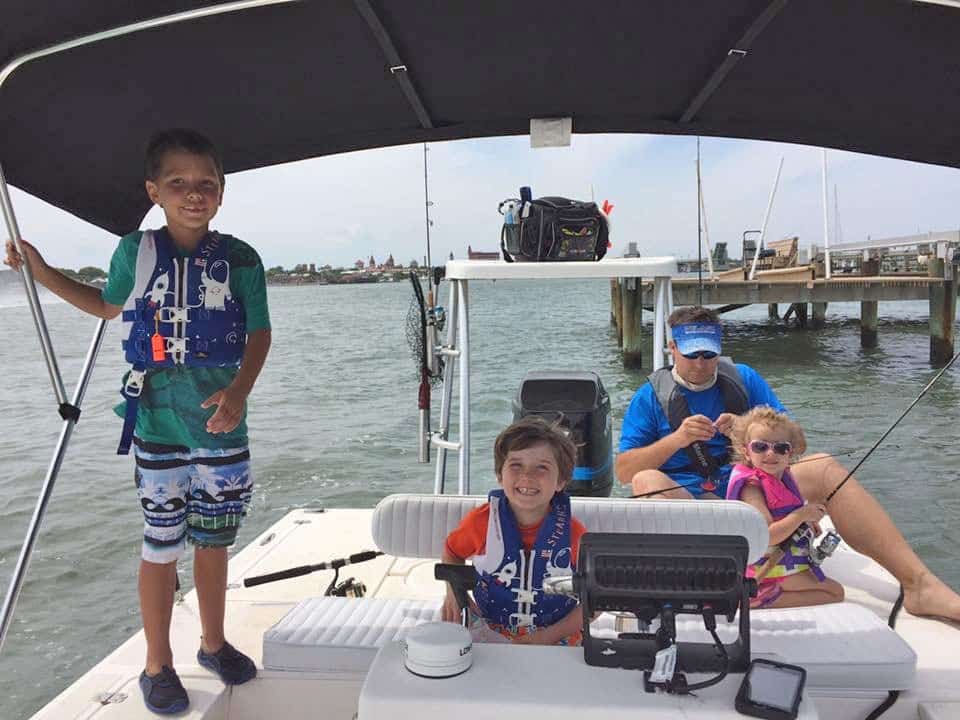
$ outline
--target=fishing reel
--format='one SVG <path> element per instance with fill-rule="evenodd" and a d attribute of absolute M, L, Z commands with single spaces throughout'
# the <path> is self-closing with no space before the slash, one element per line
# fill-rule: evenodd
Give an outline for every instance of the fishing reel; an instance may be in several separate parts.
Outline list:
<path fill-rule="evenodd" d="M 793 540 L 798 543 L 806 541 L 808 559 L 811 565 L 819 566 L 837 550 L 842 538 L 833 530 L 829 530 L 815 546 L 816 537 L 812 527 L 805 522 L 798 527 L 793 536 Z"/>
<path fill-rule="evenodd" d="M 446 322 L 446 309 L 442 306 L 436 305 L 427 309 L 427 324 L 426 328 L 427 338 L 426 359 L 429 373 L 431 378 L 438 378 L 443 372 L 443 361 L 440 355 L 441 339 Z"/>
<path fill-rule="evenodd" d="M 367 588 L 363 582 L 358 581 L 352 576 L 330 588 L 325 594 L 329 596 L 355 598 L 361 598 L 365 596 Z"/>

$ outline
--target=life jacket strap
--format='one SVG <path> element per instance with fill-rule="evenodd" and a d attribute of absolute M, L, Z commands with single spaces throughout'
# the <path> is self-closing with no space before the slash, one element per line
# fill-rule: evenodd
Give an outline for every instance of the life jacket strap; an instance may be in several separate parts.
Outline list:
<path fill-rule="evenodd" d="M 121 393 L 126 402 L 123 427 L 117 451 L 117 455 L 125 455 L 129 453 L 135 429 L 139 399 L 143 389 L 145 377 L 145 367 L 133 367 L 130 371 Z"/>

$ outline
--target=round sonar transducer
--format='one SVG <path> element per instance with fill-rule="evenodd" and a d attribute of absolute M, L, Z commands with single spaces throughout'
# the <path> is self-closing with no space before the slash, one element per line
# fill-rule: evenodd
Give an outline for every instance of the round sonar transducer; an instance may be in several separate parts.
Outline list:
<path fill-rule="evenodd" d="M 402 648 L 406 669 L 416 675 L 429 678 L 447 678 L 461 674 L 470 668 L 472 661 L 472 640 L 469 630 L 462 626 L 447 622 L 433 622 L 420 625 L 412 629 L 402 641 Z"/>

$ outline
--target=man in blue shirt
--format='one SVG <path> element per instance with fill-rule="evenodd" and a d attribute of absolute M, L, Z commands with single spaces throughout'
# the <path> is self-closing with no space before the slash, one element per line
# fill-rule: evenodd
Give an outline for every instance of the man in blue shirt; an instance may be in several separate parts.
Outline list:
<path fill-rule="evenodd" d="M 655 493 L 655 498 L 724 498 L 730 470 L 727 436 L 737 415 L 756 405 L 768 405 L 781 412 L 787 411 L 767 383 L 753 368 L 720 359 L 721 331 L 718 314 L 706 308 L 695 306 L 677 309 L 668 320 L 673 338 L 668 345 L 674 364 L 651 375 L 650 381 L 637 391 L 624 417 L 616 473 L 622 484 L 631 484 L 634 496 Z M 838 531 L 854 549 L 874 559 L 900 581 L 904 589 L 904 607 L 913 614 L 942 616 L 960 622 L 960 597 L 921 562 L 879 503 L 852 476 L 828 504 L 828 512 Z M 821 454 L 805 457 L 803 463 L 792 466 L 791 472 L 807 502 L 826 504 L 826 497 L 847 477 L 848 471 L 831 456 Z"/>

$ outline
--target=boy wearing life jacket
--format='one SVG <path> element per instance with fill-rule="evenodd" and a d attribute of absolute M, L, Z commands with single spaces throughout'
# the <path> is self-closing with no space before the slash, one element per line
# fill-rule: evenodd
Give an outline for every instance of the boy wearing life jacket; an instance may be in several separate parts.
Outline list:
<path fill-rule="evenodd" d="M 148 708 L 159 714 L 179 713 L 187 709 L 190 700 L 174 668 L 169 632 L 178 558 L 184 553 L 187 539 L 195 546 L 194 574 L 202 631 L 197 660 L 228 684 L 240 684 L 256 677 L 255 663 L 224 640 L 227 553 L 250 501 L 253 488 L 245 419 L 247 398 L 264 363 L 271 339 L 263 265 L 255 251 L 240 240 L 208 229 L 223 200 L 224 174 L 219 153 L 208 139 L 193 130 L 174 129 L 153 136 L 146 153 L 146 191 L 151 201 L 163 209 L 167 225 L 159 230 L 136 231 L 123 237 L 112 257 L 107 285 L 101 290 L 72 280 L 48 265 L 30 243 L 22 243 L 35 280 L 85 312 L 107 320 L 123 313 L 125 357 L 130 364 L 122 392 L 126 402 L 116 410 L 125 420 L 118 454 L 135 445 L 137 494 L 146 520 L 138 587 L 148 657 L 139 682 Z M 18 270 L 23 261 L 11 241 L 7 243 L 7 264 Z"/>
<path fill-rule="evenodd" d="M 810 536 L 797 537 L 796 532 L 804 523 L 811 528 L 813 535 L 820 535 L 819 522 L 827 512 L 824 504 L 806 503 L 790 471 L 789 465 L 792 458 L 798 458 L 806 449 L 805 437 L 800 427 L 785 414 L 763 405 L 752 409 L 735 421 L 731 436 L 734 460 L 726 498 L 745 501 L 761 512 L 768 522 L 771 547 L 766 556 L 748 568 L 747 575 L 759 579 L 758 596 L 751 600 L 751 608 L 807 606 L 841 601 L 844 596 L 843 587 L 836 581 L 826 577 L 820 568 L 809 560 Z"/>
<path fill-rule="evenodd" d="M 476 639 L 538 644 L 578 644 L 582 629 L 582 616 L 576 600 L 560 595 L 548 595 L 542 590 L 545 577 L 571 575 L 575 569 L 580 539 L 586 528 L 571 515 L 570 498 L 563 490 L 572 477 L 576 455 L 575 443 L 557 427 L 536 416 L 528 416 L 507 427 L 495 441 L 495 471 L 500 488 L 489 492 L 489 502 L 468 513 L 447 539 L 442 562 L 462 564 L 471 558 L 478 575 L 472 610 L 476 616 L 472 631 Z M 457 622 L 460 614 L 452 589 L 448 589 L 441 616 L 447 621 Z"/>

